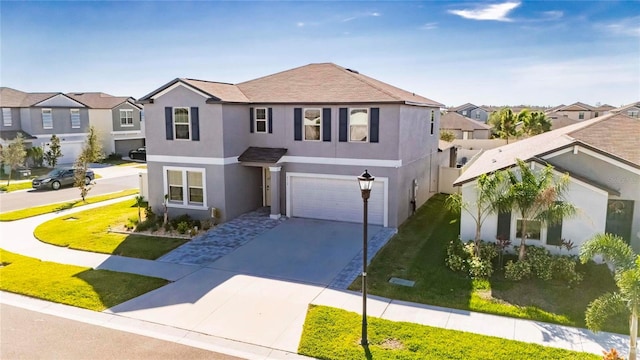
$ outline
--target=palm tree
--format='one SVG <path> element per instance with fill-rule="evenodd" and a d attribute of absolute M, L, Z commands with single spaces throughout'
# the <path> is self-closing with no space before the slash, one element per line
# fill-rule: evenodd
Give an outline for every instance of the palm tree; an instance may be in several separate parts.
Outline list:
<path fill-rule="evenodd" d="M 144 196 L 140 195 L 139 195 L 135 197 L 136 204 L 138 212 L 138 223 L 141 223 L 141 211 L 140 209 L 144 202 Z"/>
<path fill-rule="evenodd" d="M 529 112 L 526 117 L 523 117 L 523 132 L 530 136 L 534 136 L 551 130 L 552 123 L 546 116 L 543 112 Z"/>
<path fill-rule="evenodd" d="M 576 209 L 572 204 L 562 201 L 570 180 L 568 174 L 564 174 L 560 179 L 554 181 L 553 167 L 549 164 L 540 171 L 536 172 L 529 167 L 524 161 L 517 159 L 518 173 L 511 171 L 507 172 L 510 185 L 506 196 L 499 205 L 501 210 L 514 210 L 518 212 L 521 220 L 521 241 L 519 251 L 519 260 L 524 260 L 526 248 L 525 243 L 527 235 L 527 226 L 529 222 L 538 221 L 542 224 L 552 224 L 560 222 L 565 217 L 575 215 Z"/>
<path fill-rule="evenodd" d="M 499 172 L 491 174 L 483 174 L 478 178 L 477 182 L 474 201 L 470 202 L 464 202 L 461 194 L 452 194 L 446 198 L 446 205 L 449 210 L 459 212 L 463 210 L 469 214 L 475 222 L 476 226 L 475 238 L 474 239 L 476 256 L 479 256 L 479 245 L 481 234 L 481 228 L 488 215 L 496 212 L 500 203 L 506 192 L 506 185 L 504 173 Z"/>
<path fill-rule="evenodd" d="M 618 292 L 604 294 L 590 303 L 587 309 L 585 316 L 587 327 L 594 331 L 599 331 L 607 318 L 611 315 L 628 311 L 630 315 L 629 321 L 630 329 L 630 339 L 629 360 L 636 360 L 637 352 L 638 319 L 640 315 L 640 255 L 636 255 L 633 250 L 621 237 L 611 234 L 599 234 L 583 244 L 580 253 L 581 262 L 585 263 L 596 255 L 602 255 L 605 261 L 613 265 L 615 282 L 619 290 Z"/>
<path fill-rule="evenodd" d="M 505 107 L 498 111 L 492 114 L 489 123 L 493 126 L 494 130 L 498 137 L 502 139 L 506 139 L 508 144 L 510 137 L 518 137 L 518 132 L 516 126 L 517 121 L 518 121 L 517 117 L 510 108 Z"/>

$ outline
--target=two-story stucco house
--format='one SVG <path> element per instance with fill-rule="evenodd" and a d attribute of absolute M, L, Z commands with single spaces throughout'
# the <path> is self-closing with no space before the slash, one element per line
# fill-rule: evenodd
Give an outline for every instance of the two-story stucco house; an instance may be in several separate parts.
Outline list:
<path fill-rule="evenodd" d="M 67 96 L 85 104 L 89 107 L 89 117 L 90 125 L 94 127 L 98 132 L 102 141 L 103 150 L 106 155 L 113 153 L 126 156 L 130 150 L 138 148 L 145 145 L 145 133 L 144 124 L 141 120 L 142 107 L 135 103 L 135 99 L 128 97 L 124 97 L 114 96 L 99 92 L 87 92 L 85 93 L 68 93 Z"/>
<path fill-rule="evenodd" d="M 439 103 L 331 63 L 307 65 L 238 84 L 221 83 L 180 78 L 173 80 L 140 99 L 145 111 L 150 206 L 159 212 L 166 194 L 170 216 L 186 213 L 199 218 L 208 218 L 215 207 L 218 221 L 225 221 L 262 206 L 271 206 L 271 217 L 287 216 L 362 222 L 362 200 L 356 179 L 366 168 L 376 178 L 369 202 L 369 222 L 395 228 L 410 215 L 414 206 L 422 205 L 437 189 Z"/>
<path fill-rule="evenodd" d="M 71 164 L 80 152 L 89 127 L 89 108 L 85 104 L 60 93 L 28 93 L 3 86 L 0 90 L 0 106 L 2 110 L 2 123 L 0 129 L 0 136 L 4 145 L 14 139 L 18 132 L 22 134 L 32 146 L 42 146 L 46 148 L 53 133 L 60 138 L 63 157 L 57 161 L 61 164 Z"/>
<path fill-rule="evenodd" d="M 486 108 L 469 103 L 468 103 L 452 108 L 448 109 L 448 113 L 454 112 L 452 113 L 457 113 L 468 118 L 484 123 L 487 123 L 488 119 L 489 119 L 490 113 Z"/>

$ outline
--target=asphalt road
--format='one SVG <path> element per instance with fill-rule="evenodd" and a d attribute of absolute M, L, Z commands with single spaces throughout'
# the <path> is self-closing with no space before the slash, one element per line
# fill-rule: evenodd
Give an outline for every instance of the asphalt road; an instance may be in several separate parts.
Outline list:
<path fill-rule="evenodd" d="M 37 190 L 20 191 L 0 194 L 0 212 L 5 212 L 54 203 L 64 202 L 80 198 L 80 192 L 78 188 L 70 187 L 66 187 L 57 191 L 49 190 Z M 98 179 L 89 192 L 88 196 L 93 196 L 116 192 L 139 187 L 139 180 L 138 175 L 126 175 L 126 176 Z"/>
<path fill-rule="evenodd" d="M 65 359 L 69 360 L 80 359 L 102 360 L 141 359 L 202 359 L 225 360 L 241 360 L 240 358 L 174 343 L 75 321 L 11 306 L 0 303 L 0 358 L 9 360 L 14 359 Z"/>

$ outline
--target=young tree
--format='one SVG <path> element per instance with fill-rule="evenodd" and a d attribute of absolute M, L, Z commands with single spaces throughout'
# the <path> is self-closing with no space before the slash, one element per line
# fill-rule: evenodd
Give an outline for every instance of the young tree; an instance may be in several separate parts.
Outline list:
<path fill-rule="evenodd" d="M 506 194 L 506 180 L 503 171 L 491 174 L 483 174 L 477 180 L 477 184 L 475 188 L 475 200 L 471 202 L 464 202 L 461 194 L 453 194 L 447 197 L 445 204 L 447 208 L 453 211 L 459 212 L 463 210 L 469 214 L 473 219 L 476 225 L 475 237 L 474 239 L 476 256 L 479 256 L 479 246 L 481 235 L 481 229 L 484 222 L 489 215 L 498 211 Z"/>
<path fill-rule="evenodd" d="M 8 165 L 10 169 L 9 174 L 7 181 L 7 185 L 9 185 L 11 180 L 12 172 L 16 168 L 24 163 L 26 156 L 26 151 L 24 143 L 24 139 L 22 135 L 18 134 L 14 140 L 6 146 L 2 148 L 1 154 L 1 161 L 4 165 Z"/>
<path fill-rule="evenodd" d="M 138 211 L 138 224 L 141 223 L 141 208 L 144 202 L 144 196 L 140 195 L 139 195 L 135 197 L 136 204 Z"/>
<path fill-rule="evenodd" d="M 543 112 L 531 112 L 526 115 L 523 119 L 523 123 L 522 132 L 530 136 L 534 136 L 551 130 L 552 123 L 546 116 Z"/>
<path fill-rule="evenodd" d="M 614 266 L 614 278 L 619 291 L 612 293 L 606 293 L 590 303 L 586 311 L 585 316 L 587 327 L 594 331 L 599 331 L 606 320 L 613 314 L 628 312 L 629 316 L 630 335 L 629 344 L 629 360 L 636 360 L 637 351 L 638 322 L 640 314 L 640 255 L 636 255 L 633 250 L 621 237 L 610 234 L 599 234 L 583 244 L 580 253 L 581 262 L 585 263 L 596 255 L 602 255 L 604 260 Z"/>
<path fill-rule="evenodd" d="M 50 138 L 49 148 L 44 154 L 44 159 L 50 167 L 56 167 L 58 159 L 63 156 L 61 149 L 60 143 L 60 139 L 54 134 Z"/>
<path fill-rule="evenodd" d="M 521 230 L 521 241 L 519 251 L 519 260 L 524 260 L 526 250 L 525 245 L 527 234 L 527 226 L 529 222 L 538 221 L 542 224 L 552 224 L 561 221 L 563 217 L 572 216 L 577 211 L 572 204 L 562 201 L 570 180 L 568 174 L 564 174 L 558 181 L 554 180 L 553 167 L 549 165 L 537 172 L 531 169 L 524 161 L 517 159 L 517 172 L 512 170 L 508 172 L 509 187 L 506 196 L 500 204 L 502 210 L 511 209 L 518 212 L 522 221 Z"/>
<path fill-rule="evenodd" d="M 456 139 L 454 133 L 448 130 L 441 130 L 440 133 L 440 137 L 439 135 L 440 140 L 451 142 Z"/>
<path fill-rule="evenodd" d="M 516 126 L 517 121 L 517 117 L 510 108 L 505 107 L 498 111 L 492 114 L 489 120 L 490 125 L 492 125 L 494 133 L 501 139 L 506 139 L 508 144 L 510 138 L 519 136 Z"/>
<path fill-rule="evenodd" d="M 87 155 L 85 152 L 85 147 L 84 149 L 75 161 L 74 166 L 74 186 L 76 186 L 80 189 L 80 193 L 83 203 L 88 193 L 91 189 L 90 182 L 87 177 L 86 174 L 88 167 Z"/>
<path fill-rule="evenodd" d="M 105 158 L 99 136 L 94 126 L 90 126 L 88 135 L 84 145 L 83 152 L 85 155 L 87 162 L 98 162 Z"/>

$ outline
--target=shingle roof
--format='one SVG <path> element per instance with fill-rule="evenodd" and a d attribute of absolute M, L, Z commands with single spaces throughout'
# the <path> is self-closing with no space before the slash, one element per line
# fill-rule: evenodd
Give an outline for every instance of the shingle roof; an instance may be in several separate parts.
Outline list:
<path fill-rule="evenodd" d="M 287 149 L 281 148 L 250 147 L 242 153 L 238 158 L 238 161 L 243 162 L 273 163 L 276 163 L 287 151 Z"/>
<path fill-rule="evenodd" d="M 613 157 L 620 159 L 640 168 L 640 148 L 637 144 L 637 140 L 640 136 L 640 120 L 621 114 L 609 114 L 604 116 L 584 121 L 493 149 L 487 150 L 455 181 L 454 185 L 460 185 L 474 179 L 480 175 L 511 167 L 516 164 L 516 159 L 528 160 L 554 151 L 573 144 L 584 144 L 598 151 L 608 154 Z"/>
<path fill-rule="evenodd" d="M 42 93 L 28 93 L 24 92 L 14 89 L 6 87 L 0 87 L 0 107 L 29 107 L 34 105 L 47 99 L 59 94 L 54 92 Z"/>
<path fill-rule="evenodd" d="M 492 128 L 485 124 L 470 118 L 461 115 L 455 112 L 449 112 L 441 117 L 440 122 L 440 129 L 460 130 L 464 131 L 483 130 L 488 130 Z"/>
<path fill-rule="evenodd" d="M 547 116 L 551 121 L 552 125 L 551 129 L 553 130 L 578 123 L 581 121 L 571 119 L 567 116 L 562 115 L 554 112 L 555 113 L 551 113 L 547 114 Z"/>
<path fill-rule="evenodd" d="M 455 112 L 462 110 L 464 110 L 470 108 L 477 108 L 479 107 L 475 105 L 470 103 L 465 103 L 465 104 L 455 107 L 449 108 L 448 111 Z"/>
<path fill-rule="evenodd" d="M 640 108 L 640 101 L 632 103 L 610 110 L 612 111 L 610 112 L 621 112 L 631 108 L 637 107 L 635 108 Z"/>
<path fill-rule="evenodd" d="M 234 102 L 245 103 L 250 101 L 240 90 L 236 85 L 225 83 L 208 81 L 202 80 L 181 78 L 179 80 L 188 84 L 216 98 L 220 101 L 229 102 Z"/>
<path fill-rule="evenodd" d="M 132 97 L 114 96 L 100 92 L 86 92 L 82 93 L 67 93 L 66 95 L 71 98 L 75 100 L 84 104 L 90 108 L 97 109 L 111 109 L 123 103 L 128 101 Z"/>
<path fill-rule="evenodd" d="M 556 111 L 586 111 L 584 110 L 591 111 L 595 109 L 595 108 L 587 104 L 579 102 L 577 102 L 572 104 L 556 109 Z"/>

